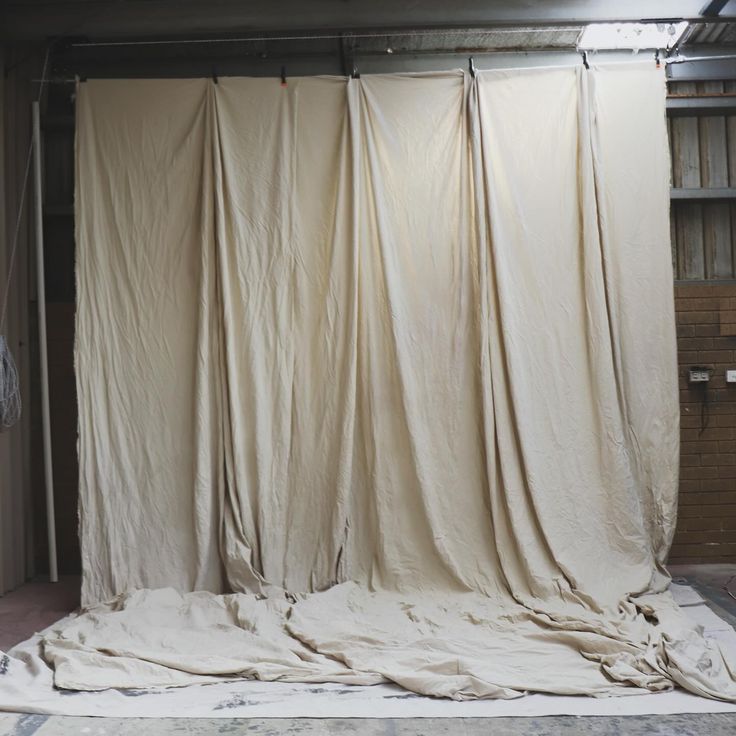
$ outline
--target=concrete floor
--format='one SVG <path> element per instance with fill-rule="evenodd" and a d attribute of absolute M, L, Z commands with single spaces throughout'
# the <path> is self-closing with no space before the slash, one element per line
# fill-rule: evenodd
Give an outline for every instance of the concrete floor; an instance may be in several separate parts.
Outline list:
<path fill-rule="evenodd" d="M 572 717 L 465 719 L 375 719 L 365 720 L 343 719 L 215 719 L 134 719 L 22 716 L 6 724 L 0 715 L 0 736 L 209 736 L 213 735 L 284 736 L 436 736 L 447 734 L 466 736 L 733 736 L 736 732 L 736 716 L 724 714 L 701 714 L 696 716 Z"/>
<path fill-rule="evenodd" d="M 80 580 L 79 576 L 61 576 L 58 583 L 38 581 L 30 582 L 0 598 L 0 651 L 6 651 L 15 645 L 29 638 L 35 633 L 45 628 L 74 610 L 79 606 L 79 592 Z"/>
<path fill-rule="evenodd" d="M 0 736 L 138 736 L 152 734 L 156 736 L 197 736 L 246 734 L 250 736 L 330 736 L 337 733 L 355 736 L 438 736 L 442 734 L 459 734 L 468 736 L 736 736 L 736 714 L 702 714 L 659 716 L 595 717 L 553 716 L 541 718 L 445 719 L 129 719 L 0 714 Z M 0 599 L 0 634 L 14 643 L 25 638 L 72 610 L 77 602 L 78 579 L 68 577 L 59 584 L 33 583 Z M 672 567 L 673 578 L 683 578 L 703 595 L 716 613 L 736 627 L 736 600 L 724 589 L 727 583 L 736 595 L 736 565 L 699 565 Z"/>

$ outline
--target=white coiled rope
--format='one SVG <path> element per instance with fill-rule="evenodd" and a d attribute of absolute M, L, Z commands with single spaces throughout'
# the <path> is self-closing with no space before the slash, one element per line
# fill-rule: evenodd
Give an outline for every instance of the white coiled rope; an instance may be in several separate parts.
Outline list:
<path fill-rule="evenodd" d="M 21 400 L 18 376 L 14 360 L 4 336 L 0 335 L 0 432 L 7 430 L 19 421 L 21 413 Z"/>
<path fill-rule="evenodd" d="M 19 421 L 21 414 L 21 400 L 19 382 L 16 366 L 5 337 L 2 332 L 7 314 L 8 298 L 11 285 L 18 243 L 19 234 L 31 161 L 32 141 L 28 153 L 18 213 L 9 263 L 7 276 L 0 314 L 0 432 L 6 431 Z"/>
<path fill-rule="evenodd" d="M 2 333 L 7 315 L 8 300 L 13 274 L 21 224 L 32 157 L 33 141 L 32 139 L 28 151 L 24 175 L 9 262 L 5 286 L 0 313 L 0 432 L 7 430 L 19 421 L 21 414 L 21 399 L 18 375 L 15 363 L 6 339 Z M 48 51 L 44 64 L 44 77 L 48 58 Z"/>

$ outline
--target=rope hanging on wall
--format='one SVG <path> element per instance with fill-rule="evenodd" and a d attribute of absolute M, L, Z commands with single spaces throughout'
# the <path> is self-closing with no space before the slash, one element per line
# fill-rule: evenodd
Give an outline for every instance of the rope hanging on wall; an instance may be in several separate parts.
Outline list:
<path fill-rule="evenodd" d="M 21 400 L 18 376 L 14 360 L 4 336 L 0 334 L 0 432 L 7 430 L 19 421 L 21 413 Z"/>
<path fill-rule="evenodd" d="M 18 375 L 15 363 L 6 339 L 2 332 L 7 314 L 8 300 L 14 268 L 20 229 L 30 169 L 33 140 L 29 147 L 14 234 L 0 316 L 0 432 L 7 430 L 19 421 L 21 414 L 21 401 Z"/>
<path fill-rule="evenodd" d="M 32 150 L 32 141 L 29 147 L 14 234 L 0 316 L 0 432 L 7 430 L 19 421 L 21 414 L 21 402 L 19 382 L 16 366 L 5 336 L 2 332 L 7 314 L 8 300 L 14 268 L 26 192 L 30 169 Z"/>
<path fill-rule="evenodd" d="M 18 247 L 20 230 L 26 197 L 32 158 L 34 141 L 32 136 L 28 149 L 25 168 L 15 226 L 0 314 L 0 432 L 9 429 L 19 421 L 22 408 L 18 372 L 6 338 L 3 331 L 7 314 L 8 301 Z M 42 98 L 46 77 L 50 52 L 50 46 L 46 49 L 39 86 L 38 101 Z"/>

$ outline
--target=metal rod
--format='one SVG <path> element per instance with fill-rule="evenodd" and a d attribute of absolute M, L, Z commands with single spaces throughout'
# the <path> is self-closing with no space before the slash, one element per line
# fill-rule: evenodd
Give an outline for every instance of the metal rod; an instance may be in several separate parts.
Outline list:
<path fill-rule="evenodd" d="M 527 49 L 509 48 L 482 49 L 478 48 L 468 49 L 442 49 L 430 52 L 420 51 L 394 52 L 390 54 L 380 53 L 372 51 L 361 51 L 355 55 L 362 58 L 379 56 L 384 59 L 400 63 L 408 58 L 433 56 L 458 57 L 458 69 L 461 61 L 467 63 L 468 55 L 492 58 L 496 57 L 521 56 L 531 58 L 538 55 L 549 56 L 570 56 L 570 65 L 575 65 L 578 61 L 572 62 L 573 57 L 579 58 L 581 52 L 574 47 L 548 47 Z M 642 51 L 635 55 L 633 61 L 628 58 L 632 54 L 625 54 L 625 50 L 613 50 L 620 56 L 628 56 L 625 61 L 610 61 L 606 64 L 623 64 L 636 63 L 649 51 Z M 43 80 L 45 84 L 74 84 L 79 81 L 79 77 L 58 77 Z M 289 55 L 276 54 L 268 59 L 252 58 L 256 62 L 261 62 L 265 65 L 274 64 L 274 60 L 280 60 Z M 202 77 L 211 76 L 211 71 L 204 71 L 204 67 L 210 62 L 210 57 L 204 57 L 194 62 L 202 64 L 203 71 L 196 76 Z M 91 77 L 96 79 L 119 78 L 115 76 L 108 76 L 103 73 L 98 76 Z M 228 73 L 224 74 L 220 73 L 219 76 L 237 76 L 240 74 Z M 352 67 L 342 76 L 350 76 Z M 42 81 L 31 79 L 32 83 Z M 231 60 L 222 59 L 223 63 Z M 273 77 L 278 76 L 274 70 Z M 303 76 L 298 74 L 293 76 Z"/>
<path fill-rule="evenodd" d="M 665 64 L 676 64 L 692 62 L 701 62 L 727 60 L 736 60 L 736 54 L 722 54 L 722 55 L 691 57 L 680 57 L 666 58 L 664 61 Z"/>
<path fill-rule="evenodd" d="M 41 385 L 41 396 L 43 443 L 48 543 L 49 576 L 51 582 L 58 582 L 53 476 L 50 418 L 48 365 L 45 286 L 43 231 L 43 215 L 40 112 L 38 100 L 32 103 L 33 127 L 34 177 L 35 211 L 35 234 L 38 318 Z"/>
<path fill-rule="evenodd" d="M 575 47 L 563 48 L 555 47 L 542 49 L 532 48 L 523 51 L 516 49 L 491 49 L 487 50 L 473 49 L 473 53 L 484 56 L 500 56 L 518 54 L 529 56 L 537 54 L 552 55 L 574 54 L 578 56 L 579 52 Z M 699 62 L 730 60 L 736 60 L 736 54 L 722 54 L 721 55 L 690 57 L 670 57 L 660 60 L 666 65 Z M 42 80 L 31 79 L 32 84 L 42 81 L 46 84 L 75 84 L 78 80 L 75 76 L 66 78 L 54 78 Z M 439 50 L 433 55 L 442 56 L 463 56 L 468 50 Z M 408 52 L 391 54 L 391 58 L 398 62 L 408 56 L 428 55 L 427 53 Z M 375 56 L 375 53 L 363 51 L 357 56 Z M 629 61 L 615 62 L 606 62 L 610 64 L 619 64 L 636 63 L 637 59 L 633 62 Z M 273 58 L 281 59 L 284 55 L 277 55 Z M 207 59 L 199 60 L 205 63 Z M 102 76 L 98 78 L 108 78 Z M 710 97 L 715 95 L 706 95 Z"/>

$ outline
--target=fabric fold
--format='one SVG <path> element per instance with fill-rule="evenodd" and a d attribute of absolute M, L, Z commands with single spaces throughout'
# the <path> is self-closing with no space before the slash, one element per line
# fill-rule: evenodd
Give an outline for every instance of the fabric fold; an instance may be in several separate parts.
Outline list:
<path fill-rule="evenodd" d="M 233 590 L 252 590 L 255 578 L 296 591 L 324 589 L 336 583 L 347 560 L 348 508 L 352 474 L 356 357 L 357 266 L 353 233 L 351 135 L 343 81 L 319 78 L 290 80 L 286 88 L 269 80 L 224 79 L 215 87 L 218 172 L 218 275 L 223 288 L 219 309 L 223 326 L 228 451 L 228 507 L 222 527 L 225 571 Z M 246 560 L 252 570 L 241 571 Z"/>

